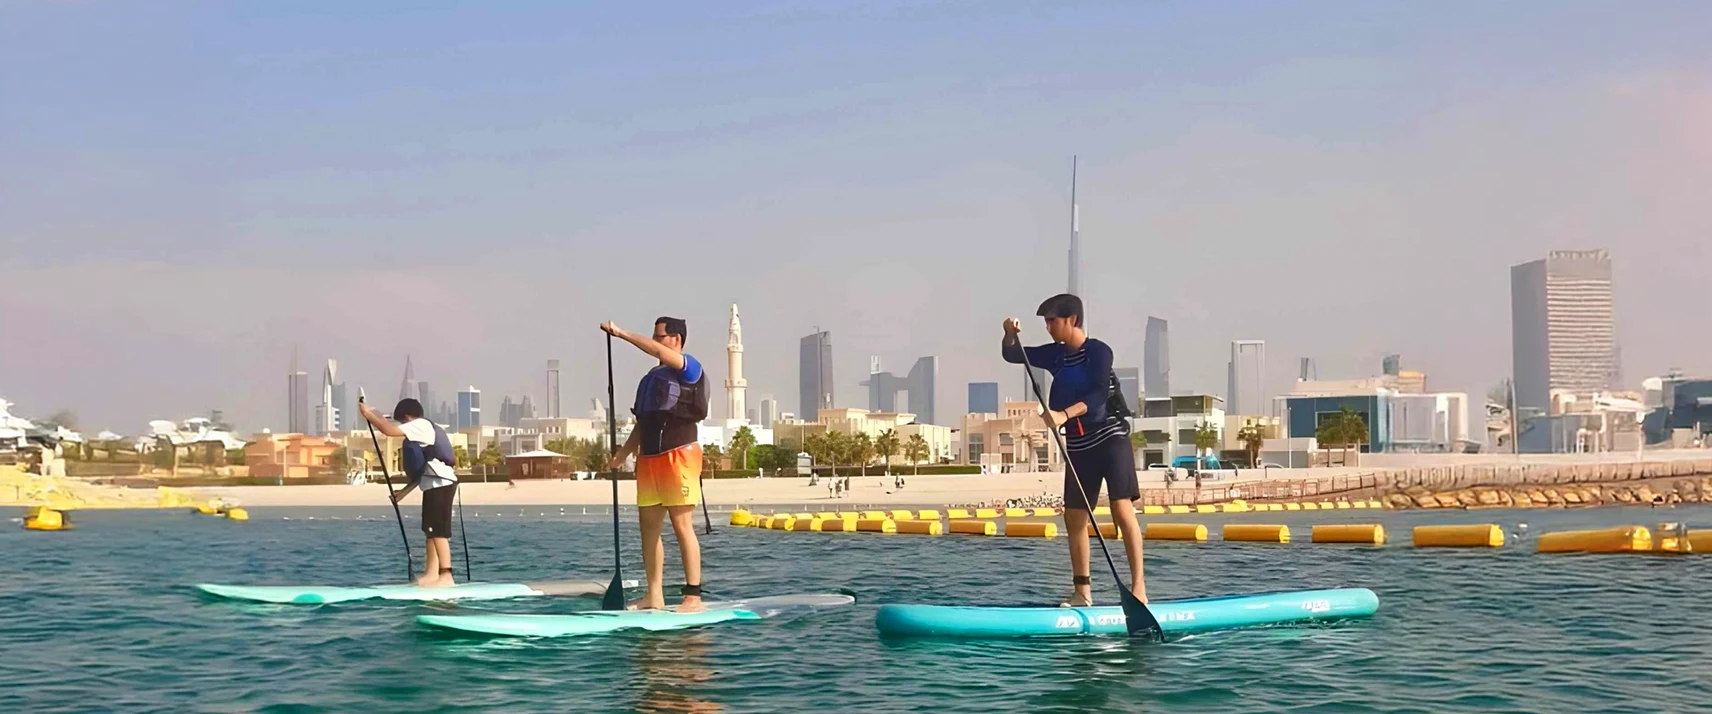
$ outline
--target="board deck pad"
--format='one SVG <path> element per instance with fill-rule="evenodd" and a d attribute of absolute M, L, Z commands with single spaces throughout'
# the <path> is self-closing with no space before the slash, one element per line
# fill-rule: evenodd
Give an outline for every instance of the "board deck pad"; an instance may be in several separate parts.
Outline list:
<path fill-rule="evenodd" d="M 549 583 L 467 583 L 449 587 L 427 588 L 410 585 L 395 585 L 364 587 L 320 586 L 261 586 L 202 584 L 195 585 L 201 592 L 227 599 L 284 604 L 326 604 L 375 599 L 406 601 L 484 600 L 551 595 L 601 595 L 607 584 L 593 581 L 562 581 Z"/>
<path fill-rule="evenodd" d="M 995 638 L 1127 634 L 1126 619 L 1121 607 L 979 607 L 890 604 L 881 606 L 876 616 L 876 625 L 882 635 L 904 637 Z M 1369 589 L 1348 588 L 1256 594 L 1157 602 L 1148 605 L 1167 637 L 1218 630 L 1322 622 L 1373 616 L 1379 606 L 1377 596 Z"/>

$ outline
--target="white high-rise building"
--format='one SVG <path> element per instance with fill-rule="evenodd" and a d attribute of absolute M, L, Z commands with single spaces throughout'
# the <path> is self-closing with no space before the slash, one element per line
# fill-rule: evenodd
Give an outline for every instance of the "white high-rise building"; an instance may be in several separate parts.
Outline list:
<path fill-rule="evenodd" d="M 561 418 L 560 367 L 560 359 L 549 359 L 547 365 L 547 418 Z"/>
<path fill-rule="evenodd" d="M 727 350 L 728 356 L 728 377 L 725 382 L 727 406 L 725 419 L 730 420 L 747 420 L 746 399 L 746 379 L 744 379 L 742 365 L 743 349 L 738 306 L 733 302 L 730 312 L 729 333 Z"/>
<path fill-rule="evenodd" d="M 1582 396 L 1608 391 L 1616 384 L 1618 364 L 1611 262 L 1606 250 L 1553 251 L 1545 259 L 1512 266 L 1513 363 L 1516 407 L 1540 415 L 1549 412 L 1553 391 Z"/>
<path fill-rule="evenodd" d="M 335 433 L 340 429 L 339 406 L 336 401 L 335 396 L 337 365 L 336 360 L 328 358 L 324 371 L 320 402 L 316 408 L 315 420 L 316 434 L 322 436 Z"/>
<path fill-rule="evenodd" d="M 1263 415 L 1272 401 L 1265 393 L 1265 342 L 1256 340 L 1236 340 L 1231 343 L 1227 400 L 1229 413 L 1237 415 Z"/>

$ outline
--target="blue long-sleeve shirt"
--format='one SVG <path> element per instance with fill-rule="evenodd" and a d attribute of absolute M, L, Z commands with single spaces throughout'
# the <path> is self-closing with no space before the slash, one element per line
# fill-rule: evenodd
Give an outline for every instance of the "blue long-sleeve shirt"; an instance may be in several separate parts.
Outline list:
<path fill-rule="evenodd" d="M 1099 339 L 1087 338 L 1079 350 L 1071 351 L 1063 342 L 1027 347 L 1009 338 L 1003 344 L 1003 359 L 1014 364 L 1026 364 L 1046 370 L 1054 376 L 1047 404 L 1052 410 L 1062 411 L 1079 402 L 1084 404 L 1087 410 L 1084 414 L 1069 421 L 1064 428 L 1069 450 L 1077 451 L 1090 447 L 1116 434 L 1128 434 L 1128 423 L 1108 413 L 1106 408 L 1114 357 L 1111 348 Z"/>

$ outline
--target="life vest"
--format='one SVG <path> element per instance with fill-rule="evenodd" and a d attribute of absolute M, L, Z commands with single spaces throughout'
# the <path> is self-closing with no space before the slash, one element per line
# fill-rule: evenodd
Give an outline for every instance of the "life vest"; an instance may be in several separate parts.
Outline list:
<path fill-rule="evenodd" d="M 693 382 L 685 382 L 680 371 L 663 368 L 657 368 L 648 375 L 645 389 L 649 391 L 642 403 L 646 405 L 645 411 L 692 423 L 699 423 L 707 417 L 709 408 L 709 398 L 705 386 L 708 380 L 704 370 L 700 380 Z"/>
<path fill-rule="evenodd" d="M 431 445 L 424 445 L 410 439 L 405 439 L 401 452 L 404 472 L 411 481 L 419 481 L 427 474 L 429 460 L 437 460 L 449 467 L 455 467 L 455 453 L 448 435 L 439 425 L 430 421 L 435 433 L 435 443 Z"/>

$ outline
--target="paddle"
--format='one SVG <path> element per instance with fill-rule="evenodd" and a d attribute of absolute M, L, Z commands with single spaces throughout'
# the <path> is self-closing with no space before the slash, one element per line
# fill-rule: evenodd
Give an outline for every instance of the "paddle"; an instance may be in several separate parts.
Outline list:
<path fill-rule="evenodd" d="M 398 523 L 407 559 L 407 582 L 414 578 L 414 566 L 407 535 L 386 463 L 385 452 L 381 446 L 372 423 L 365 418 L 366 423 L 375 447 L 376 456 L 380 463 L 389 493 L 389 502 L 392 506 Z M 359 386 L 359 403 L 366 403 L 366 392 Z"/>
<path fill-rule="evenodd" d="M 706 501 L 704 482 L 702 475 L 698 472 L 698 490 L 701 490 L 701 503 L 704 516 L 705 534 L 711 536 L 713 531 Z"/>
<path fill-rule="evenodd" d="M 618 471 L 614 470 L 609 473 L 612 481 L 612 506 L 615 573 L 603 596 L 602 610 L 624 610 L 626 605 L 622 576 L 622 564 L 620 555 Z M 615 402 L 615 392 L 613 372 L 613 335 L 608 331 L 606 342 L 608 385 L 609 457 L 616 454 L 618 450 L 616 433 Z"/>
<path fill-rule="evenodd" d="M 461 500 L 462 489 L 460 488 L 457 494 L 458 518 L 459 522 L 460 538 L 464 555 L 464 561 L 466 573 L 466 582 L 473 582 L 470 554 Z"/>
<path fill-rule="evenodd" d="M 1090 524 L 1089 529 L 1097 539 L 1112 576 L 1118 587 L 1129 636 L 1164 642 L 1164 634 L 1156 618 L 1145 604 L 1141 602 L 1124 582 L 1118 572 L 1105 540 L 1094 520 L 1093 499 L 1089 498 L 1079 479 L 1069 458 L 1067 448 L 1062 435 L 1056 427 L 1051 426 L 1050 430 L 1064 462 L 1071 481 L 1082 497 L 1082 501 L 1089 514 Z M 1042 409 L 1051 411 L 1025 357 L 1023 366 L 1028 382 Z M 1070 534 L 1072 538 L 1083 537 L 1079 534 Z"/>

